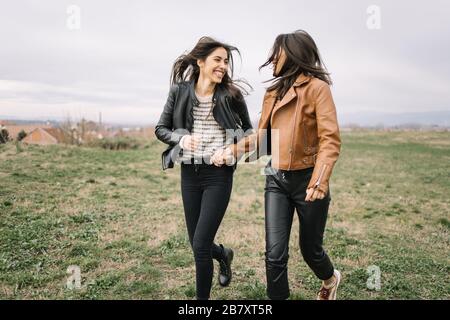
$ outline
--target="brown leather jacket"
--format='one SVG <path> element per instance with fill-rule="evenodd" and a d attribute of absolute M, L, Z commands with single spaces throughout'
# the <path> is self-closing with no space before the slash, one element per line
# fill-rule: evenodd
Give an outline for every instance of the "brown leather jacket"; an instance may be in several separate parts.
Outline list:
<path fill-rule="evenodd" d="M 329 182 L 333 167 L 339 156 L 341 143 L 335 107 L 331 92 L 328 84 L 319 79 L 301 74 L 282 100 L 277 103 L 275 92 L 266 92 L 264 97 L 262 111 L 257 132 L 250 135 L 236 144 L 230 146 L 235 157 L 239 159 L 247 152 L 258 149 L 257 158 L 265 154 L 272 154 L 272 168 L 286 170 L 297 170 L 315 166 L 308 188 L 315 187 L 327 194 Z M 267 140 L 267 133 L 274 137 L 277 133 L 280 141 L 277 147 L 272 137 L 272 142 Z"/>

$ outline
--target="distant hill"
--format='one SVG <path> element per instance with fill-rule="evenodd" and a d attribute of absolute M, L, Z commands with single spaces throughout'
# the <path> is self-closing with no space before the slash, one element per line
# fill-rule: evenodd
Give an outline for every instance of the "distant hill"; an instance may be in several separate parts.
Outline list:
<path fill-rule="evenodd" d="M 65 120 L 59 120 L 51 119 L 47 120 L 37 119 L 21 119 L 13 117 L 0 115 L 0 121 L 5 121 L 19 125 L 27 125 L 31 124 L 36 125 L 42 124 L 43 125 L 48 125 L 56 127 L 60 124 L 65 122 Z M 143 127 L 147 127 L 151 126 L 150 124 L 144 125 L 124 123 L 125 124 L 115 123 L 102 123 L 109 128 L 122 128 L 126 127 L 128 128 Z M 75 123 L 79 121 L 79 120 L 72 119 L 72 122 Z"/>
<path fill-rule="evenodd" d="M 346 127 L 356 125 L 362 127 L 377 127 L 381 126 L 386 127 L 394 127 L 398 126 L 403 127 L 441 127 L 450 128 L 450 110 L 422 112 L 397 113 L 379 112 L 373 112 L 367 111 L 347 113 L 343 112 L 340 114 L 338 109 L 338 118 L 340 126 Z M 8 120 L 20 125 L 33 124 L 41 123 L 56 126 L 60 121 L 52 119 L 47 120 L 37 119 L 20 119 L 13 117 L 4 116 L 0 115 L 0 120 Z M 132 124 L 125 122 L 124 124 L 116 123 L 108 124 L 112 127 L 146 127 L 153 126 L 157 123 L 139 124 Z M 257 128 L 258 120 L 256 117 L 252 122 L 255 128 L 256 126 Z"/>
<path fill-rule="evenodd" d="M 37 120 L 29 119 L 25 120 L 21 119 L 16 119 L 9 117 L 2 117 L 0 114 L 0 120 L 4 120 L 15 124 L 18 125 L 25 125 L 34 124 L 32 125 L 38 124 L 56 126 L 59 122 L 60 121 L 52 120 Z"/>
<path fill-rule="evenodd" d="M 370 127 L 382 125 L 386 127 L 401 126 L 429 126 L 450 127 L 450 110 L 448 111 L 413 112 L 407 113 L 397 113 L 375 112 L 346 113 L 338 114 L 338 119 L 341 126 L 346 126 L 355 124 L 364 127 L 370 126 Z"/>

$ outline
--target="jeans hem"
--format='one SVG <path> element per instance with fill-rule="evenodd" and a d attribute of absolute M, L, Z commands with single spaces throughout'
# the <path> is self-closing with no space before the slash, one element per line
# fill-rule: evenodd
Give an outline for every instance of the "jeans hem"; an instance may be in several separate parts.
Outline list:
<path fill-rule="evenodd" d="M 288 294 L 280 295 L 276 296 L 267 294 L 267 296 L 270 298 L 268 299 L 275 300 L 285 300 L 289 298 L 290 296 L 290 292 L 286 293 Z"/>

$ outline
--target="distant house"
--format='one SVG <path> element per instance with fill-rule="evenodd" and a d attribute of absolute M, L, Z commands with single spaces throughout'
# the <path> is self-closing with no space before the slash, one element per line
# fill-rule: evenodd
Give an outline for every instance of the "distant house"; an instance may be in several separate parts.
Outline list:
<path fill-rule="evenodd" d="M 34 124 L 30 124 L 28 125 L 5 125 L 5 126 L 8 131 L 10 138 L 16 140 L 19 133 L 19 132 L 23 130 L 24 132 L 28 134 L 32 132 L 34 130 L 38 128 L 42 128 L 49 129 L 53 127 L 50 125 Z"/>
<path fill-rule="evenodd" d="M 56 144 L 64 142 L 64 135 L 62 130 L 58 128 L 36 128 L 27 135 L 22 141 L 23 142 L 29 144 L 47 145 Z"/>

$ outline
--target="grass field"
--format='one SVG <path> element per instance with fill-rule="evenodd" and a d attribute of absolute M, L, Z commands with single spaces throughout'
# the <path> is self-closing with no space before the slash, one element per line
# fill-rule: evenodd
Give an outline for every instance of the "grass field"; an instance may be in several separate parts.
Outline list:
<path fill-rule="evenodd" d="M 24 146 L 20 153 L 14 144 L 0 145 L 0 299 L 191 299 L 195 297 L 195 273 L 193 257 L 186 236 L 180 192 L 179 167 L 163 172 L 160 168 L 160 154 L 165 145 L 153 139 L 137 150 L 111 151 L 102 149 L 64 146 Z M 343 144 L 341 156 L 335 168 L 331 184 L 332 201 L 325 239 L 325 247 L 336 266 L 344 274 L 338 298 L 345 299 L 450 299 L 449 231 L 450 157 L 450 132 L 381 132 L 357 131 L 342 133 Z M 216 240 L 235 249 L 234 278 L 229 288 L 219 288 L 216 278 L 218 267 L 216 262 L 212 299 L 265 299 L 264 234 L 264 176 L 259 174 L 261 166 L 241 165 L 236 172 L 231 201 Z M 320 284 L 301 258 L 298 246 L 298 220 L 295 219 L 291 239 L 289 269 L 292 299 L 314 299 Z M 80 266 L 82 280 L 80 289 L 68 289 L 66 285 L 68 277 L 67 268 L 72 265 Z M 377 266 L 381 272 L 380 291 L 367 288 L 369 266 Z"/>

